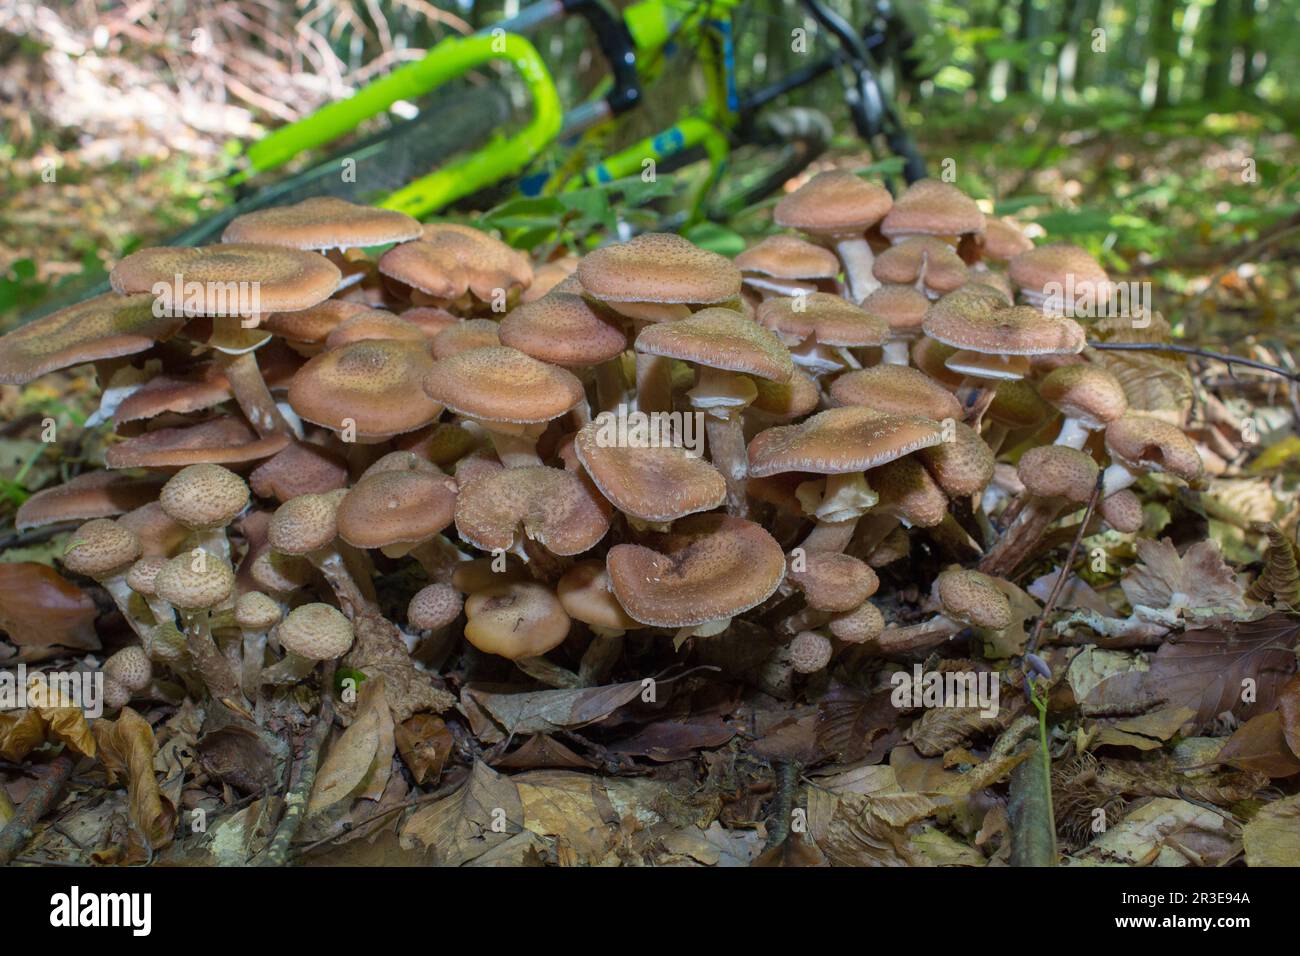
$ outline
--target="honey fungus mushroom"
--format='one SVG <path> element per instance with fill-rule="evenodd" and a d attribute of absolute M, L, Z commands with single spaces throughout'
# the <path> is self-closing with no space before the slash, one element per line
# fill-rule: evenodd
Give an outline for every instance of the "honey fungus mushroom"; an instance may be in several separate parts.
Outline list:
<path fill-rule="evenodd" d="M 469 595 L 464 606 L 466 616 L 465 637 L 475 648 L 513 661 L 526 672 L 544 682 L 559 686 L 576 686 L 577 677 L 544 660 L 543 655 L 563 643 L 572 622 L 550 588 L 540 583 L 517 581 L 491 584 Z"/>
<path fill-rule="evenodd" d="M 262 682 L 271 684 L 294 683 L 310 675 L 321 662 L 335 661 L 347 653 L 355 640 L 352 623 L 337 609 L 330 605 L 318 602 L 305 604 L 291 610 L 276 628 L 277 639 L 284 652 L 284 658 L 262 671 Z"/>
<path fill-rule="evenodd" d="M 579 686 L 592 686 L 602 683 L 616 664 L 623 646 L 623 636 L 626 631 L 640 629 L 643 625 L 628 615 L 612 592 L 609 575 L 604 561 L 590 559 L 578 562 L 557 581 L 557 598 L 570 618 L 585 623 L 592 632 L 592 639 L 581 659 L 578 675 Z"/>
<path fill-rule="evenodd" d="M 210 628 L 211 611 L 225 602 L 234 591 L 235 579 L 233 570 L 227 561 L 200 549 L 171 558 L 159 571 L 155 579 L 155 588 L 158 596 L 175 608 L 183 618 L 186 641 L 195 667 L 211 695 L 217 699 L 230 698 L 239 691 L 239 683 L 228 661 L 216 644 Z"/>
<path fill-rule="evenodd" d="M 888 627 L 875 639 L 879 648 L 886 653 L 900 653 L 933 647 L 954 636 L 967 627 L 996 632 L 1006 630 L 1014 623 L 1010 602 L 994 578 L 978 571 L 953 569 L 939 573 L 931 591 L 941 610 L 935 616 L 921 623 L 900 628 Z"/>
<path fill-rule="evenodd" d="M 168 480 L 160 492 L 159 503 L 168 516 L 192 532 L 193 544 L 229 562 L 231 553 L 225 529 L 249 505 L 249 487 L 240 476 L 220 465 L 198 464 L 183 468 Z"/>

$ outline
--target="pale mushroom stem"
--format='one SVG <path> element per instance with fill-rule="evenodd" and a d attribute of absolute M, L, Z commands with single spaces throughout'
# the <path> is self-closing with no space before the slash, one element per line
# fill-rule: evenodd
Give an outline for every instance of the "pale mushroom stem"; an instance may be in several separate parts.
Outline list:
<path fill-rule="evenodd" d="M 814 528 L 802 542 L 801 547 L 807 552 L 827 552 L 842 553 L 851 541 L 859 520 L 857 517 L 841 521 L 833 522 L 819 520 Z"/>
<path fill-rule="evenodd" d="M 210 631 L 208 610 L 183 614 L 187 645 L 197 673 L 214 699 L 231 698 L 238 691 L 239 685 L 226 658 L 217 646 Z"/>
<path fill-rule="evenodd" d="M 373 599 L 367 595 L 350 572 L 342 555 L 337 548 L 328 547 L 309 553 L 306 557 L 321 573 L 335 594 L 342 612 L 351 620 L 359 616 L 378 615 L 378 610 Z"/>
<path fill-rule="evenodd" d="M 524 434 L 511 434 L 489 429 L 487 434 L 499 459 L 506 468 L 535 466 L 543 464 L 536 450 L 536 440 Z"/>
<path fill-rule="evenodd" d="M 281 685 L 296 683 L 310 676 L 315 669 L 318 662 L 303 657 L 292 652 L 286 652 L 282 659 L 261 671 L 260 680 L 263 684 Z"/>
<path fill-rule="evenodd" d="M 905 339 L 890 339 L 884 343 L 882 359 L 884 364 L 906 366 L 910 364 L 910 354 L 908 343 Z"/>
<path fill-rule="evenodd" d="M 844 267 L 851 299 L 855 304 L 859 304 L 881 285 L 873 276 L 874 256 L 866 238 L 857 237 L 838 241 L 835 248 Z"/>
<path fill-rule="evenodd" d="M 113 599 L 122 615 L 130 627 L 140 638 L 145 647 L 150 647 L 152 638 L 152 630 L 146 623 L 138 618 L 131 609 L 130 600 L 134 592 L 126 582 L 126 577 L 124 573 L 100 579 L 99 582 Z"/>
<path fill-rule="evenodd" d="M 636 357 L 636 410 L 647 413 L 672 411 L 671 358 L 639 352 Z"/>
<path fill-rule="evenodd" d="M 241 684 L 245 698 L 250 701 L 256 701 L 261 681 L 267 643 L 267 633 L 265 629 L 257 630 L 249 629 L 243 631 L 241 678 Z"/>
<path fill-rule="evenodd" d="M 262 376 L 255 351 L 249 351 L 234 355 L 222 353 L 221 363 L 235 399 L 248 422 L 261 438 L 279 434 L 293 436 L 292 428 L 279 410 Z"/>
<path fill-rule="evenodd" d="M 430 582 L 439 583 L 449 583 L 457 566 L 466 561 L 470 560 L 470 556 L 457 548 L 444 536 L 439 534 L 419 544 L 409 552 L 409 556 L 415 559 L 421 566 Z"/>
<path fill-rule="evenodd" d="M 1060 499 L 1030 497 L 1013 521 L 978 565 L 978 570 L 991 576 L 1007 577 L 1034 548 L 1052 522 L 1059 516 L 1062 506 Z"/>
<path fill-rule="evenodd" d="M 621 356 L 597 365 L 595 371 L 598 412 L 614 411 L 625 401 L 626 386 L 621 365 Z"/>
<path fill-rule="evenodd" d="M 1119 463 L 1114 463 L 1105 468 L 1101 497 L 1106 498 L 1115 492 L 1131 486 L 1137 481 L 1138 475 Z"/>
<path fill-rule="evenodd" d="M 231 550 L 225 527 L 194 530 L 191 533 L 191 547 L 201 549 L 209 554 L 219 558 L 227 563 L 231 563 Z"/>
<path fill-rule="evenodd" d="M 724 418 L 711 413 L 706 415 L 706 431 L 711 461 L 723 476 L 727 489 L 727 499 L 726 504 L 728 513 L 740 517 L 748 517 L 747 483 L 748 475 L 748 455 L 744 435 L 742 415 L 737 411 Z"/>
<path fill-rule="evenodd" d="M 828 623 L 833 615 L 832 612 L 816 609 L 806 605 L 802 608 L 779 622 L 777 626 L 777 633 L 781 635 L 792 636 L 803 631 L 812 630 L 823 626 Z"/>
<path fill-rule="evenodd" d="M 1082 449 L 1088 440 L 1091 432 L 1079 419 L 1065 416 L 1058 436 L 1053 443 L 1076 449 Z"/>
<path fill-rule="evenodd" d="M 940 614 L 924 622 L 899 628 L 888 628 L 882 632 L 875 642 L 880 651 L 886 653 L 901 653 L 931 648 L 940 645 L 963 629 L 963 625 Z"/>
<path fill-rule="evenodd" d="M 889 536 L 901 523 L 895 515 L 882 513 L 869 513 L 861 519 L 853 540 L 852 549 L 854 554 L 868 558 Z"/>
<path fill-rule="evenodd" d="M 598 686 L 608 677 L 621 655 L 624 643 L 623 633 L 594 627 L 592 639 L 581 659 L 578 674 L 580 687 Z"/>

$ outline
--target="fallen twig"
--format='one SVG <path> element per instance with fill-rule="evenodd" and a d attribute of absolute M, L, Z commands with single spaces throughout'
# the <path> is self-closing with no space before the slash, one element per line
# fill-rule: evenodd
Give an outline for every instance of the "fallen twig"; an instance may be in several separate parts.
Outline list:
<path fill-rule="evenodd" d="M 305 742 L 302 756 L 294 768 L 293 780 L 285 797 L 285 810 L 262 860 L 261 866 L 276 867 L 285 865 L 288 859 L 290 846 L 303 820 L 314 784 L 322 748 L 333 722 L 333 709 L 331 701 L 332 670 L 323 684 L 321 712 Z"/>
<path fill-rule="evenodd" d="M 1099 350 L 1136 351 L 1169 351 L 1198 356 L 1231 365 L 1239 365 L 1269 372 L 1295 382 L 1300 382 L 1300 373 L 1293 372 L 1278 366 L 1256 360 L 1208 350 L 1192 346 L 1172 343 L 1102 342 L 1090 340 L 1087 346 Z"/>
<path fill-rule="evenodd" d="M 76 763 L 76 757 L 66 750 L 50 762 L 40 782 L 17 809 L 17 813 L 0 832 L 0 866 L 9 864 L 28 842 L 38 822 L 51 807 L 71 776 Z"/>

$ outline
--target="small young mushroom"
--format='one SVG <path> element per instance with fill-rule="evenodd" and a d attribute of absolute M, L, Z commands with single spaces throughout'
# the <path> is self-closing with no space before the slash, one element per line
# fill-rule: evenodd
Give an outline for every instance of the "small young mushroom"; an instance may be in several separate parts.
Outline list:
<path fill-rule="evenodd" d="M 235 606 L 234 617 L 242 632 L 242 652 L 241 685 L 246 699 L 256 702 L 265 660 L 268 632 L 281 621 L 282 611 L 279 603 L 264 593 L 250 590 L 241 596 Z"/>
<path fill-rule="evenodd" d="M 883 285 L 864 299 L 860 307 L 869 314 L 886 322 L 889 327 L 889 334 L 883 346 L 883 363 L 904 366 L 909 365 L 909 348 L 911 343 L 921 337 L 923 320 L 930 303 L 925 294 L 908 285 Z"/>
<path fill-rule="evenodd" d="M 935 238 L 910 238 L 879 254 L 874 265 L 875 278 L 889 285 L 911 287 L 933 301 L 963 286 L 970 279 L 966 265 L 952 247 Z"/>
<path fill-rule="evenodd" d="M 543 656 L 565 640 L 571 623 L 559 600 L 548 586 L 534 582 L 494 583 L 483 590 L 474 592 L 466 599 L 464 608 L 467 619 L 464 636 L 477 649 L 509 659 L 531 676 L 553 686 L 576 686 L 577 676 L 545 660 Z"/>
<path fill-rule="evenodd" d="M 1095 310 L 1099 301 L 1110 295 L 1111 285 L 1105 270 L 1085 249 L 1066 243 L 1051 243 L 1018 253 L 1009 261 L 1008 274 L 1025 304 L 1057 315 L 1072 316 L 1077 312 L 1088 314 Z"/>
<path fill-rule="evenodd" d="M 830 662 L 834 652 L 833 642 L 825 636 L 814 631 L 802 631 L 791 640 L 788 647 L 791 663 L 795 673 L 807 675 L 816 673 L 824 669 Z"/>
<path fill-rule="evenodd" d="M 883 632 L 885 625 L 883 616 L 877 607 L 868 600 L 851 610 L 831 617 L 827 626 L 834 637 L 848 644 L 863 644 L 875 640 Z"/>
<path fill-rule="evenodd" d="M 880 233 L 896 245 L 915 237 L 932 237 L 958 249 L 966 263 L 979 260 L 978 241 L 986 230 L 986 220 L 977 203 L 950 183 L 933 179 L 921 179 L 911 184 L 896 201 L 880 225 Z"/>
<path fill-rule="evenodd" d="M 755 321 L 773 331 L 790 350 L 790 357 L 797 366 L 815 378 L 861 366 L 851 349 L 883 347 L 891 330 L 887 321 L 835 295 L 822 292 L 814 292 L 808 295 L 766 299 L 756 310 Z"/>
<path fill-rule="evenodd" d="M 336 543 L 337 531 L 337 505 L 336 492 L 329 495 L 301 495 L 282 504 L 272 516 L 267 533 L 270 546 L 279 553 L 305 558 L 323 574 L 333 590 L 345 614 L 349 616 L 377 613 L 369 579 L 362 584 L 354 577 Z"/>
<path fill-rule="evenodd" d="M 229 663 L 214 641 L 209 624 L 210 610 L 224 603 L 233 591 L 235 582 L 234 573 L 229 564 L 218 557 L 200 549 L 171 558 L 159 571 L 155 579 L 155 588 L 159 597 L 167 601 L 179 611 L 184 622 L 186 641 L 196 669 L 213 697 L 219 699 L 231 698 L 239 689 L 238 681 Z"/>
<path fill-rule="evenodd" d="M 106 710 L 118 711 L 128 703 L 132 696 L 149 688 L 153 678 L 152 664 L 144 649 L 138 646 L 129 646 L 118 651 L 107 659 L 102 668 L 104 679 L 104 702 Z"/>
<path fill-rule="evenodd" d="M 833 281 L 839 272 L 839 261 L 831 251 L 795 236 L 781 234 L 767 237 L 735 257 L 734 264 L 742 270 L 744 286 L 756 291 L 764 299 L 776 296 L 790 296 L 818 291 L 819 287 Z"/>
<path fill-rule="evenodd" d="M 1104 429 L 1109 423 L 1118 419 L 1127 411 L 1128 404 L 1122 385 L 1114 375 L 1098 365 L 1080 364 L 1059 367 L 1048 373 L 1038 385 L 1038 395 L 1062 413 L 1064 419 L 1055 443 L 1079 449 L 1083 448 L 1092 432 Z"/>
<path fill-rule="evenodd" d="M 185 467 L 170 478 L 160 492 L 159 503 L 168 516 L 191 531 L 194 545 L 228 562 L 231 558 L 230 544 L 224 529 L 249 505 L 249 487 L 240 476 L 222 466 L 213 464 L 198 464 Z"/>
<path fill-rule="evenodd" d="M 352 646 L 354 639 L 353 624 L 337 609 L 325 603 L 308 603 L 291 610 L 276 628 L 277 639 L 285 654 L 281 660 L 262 671 L 262 682 L 266 684 L 296 683 L 311 674 L 319 662 L 336 660 L 344 656 Z"/>
<path fill-rule="evenodd" d="M 1010 603 L 994 578 L 974 570 L 949 570 L 941 573 L 935 580 L 933 593 L 941 608 L 941 612 L 925 622 L 901 628 L 886 628 L 875 641 L 885 653 L 901 653 L 929 648 L 941 643 L 967 627 L 1000 631 L 1012 626 L 1013 618 Z"/>
<path fill-rule="evenodd" d="M 92 578 L 102 585 L 113 599 L 127 622 L 146 645 L 150 642 L 150 626 L 138 616 L 131 606 L 132 591 L 126 579 L 132 565 L 141 554 L 141 545 L 137 535 L 117 521 L 101 518 L 86 522 L 73 533 L 64 549 L 63 564 L 68 570 Z"/>
<path fill-rule="evenodd" d="M 612 592 L 608 573 L 604 562 L 599 560 L 585 560 L 574 565 L 557 583 L 557 597 L 570 618 L 586 623 L 594 635 L 582 657 L 579 669 L 580 686 L 598 685 L 607 677 L 615 665 L 622 649 L 624 633 L 644 626 L 628 615 Z"/>
<path fill-rule="evenodd" d="M 435 638 L 459 617 L 463 609 L 463 599 L 460 592 L 447 583 L 432 583 L 419 590 L 408 603 L 407 614 L 408 626 L 416 632 L 415 636 L 404 636 L 408 651 L 414 653 L 422 636 Z"/>
<path fill-rule="evenodd" d="M 1107 497 L 1133 484 L 1142 473 L 1168 473 L 1189 483 L 1199 480 L 1204 472 L 1204 466 L 1194 444 L 1177 426 L 1153 416 L 1130 413 L 1112 422 L 1105 429 L 1105 443 L 1113 461 L 1105 472 L 1102 495 Z"/>

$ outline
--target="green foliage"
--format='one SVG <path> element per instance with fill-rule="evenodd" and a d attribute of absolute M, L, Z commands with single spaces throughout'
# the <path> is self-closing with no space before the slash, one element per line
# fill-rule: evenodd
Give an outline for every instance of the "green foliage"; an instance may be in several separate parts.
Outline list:
<path fill-rule="evenodd" d="M 553 196 L 513 198 L 484 213 L 479 222 L 484 226 L 500 230 L 513 247 L 527 250 L 563 244 L 580 251 L 588 240 L 600 234 L 615 234 L 621 223 L 643 227 L 651 226 L 660 216 L 647 205 L 676 192 L 672 176 L 660 175 L 653 180 L 631 177 L 568 191 Z"/>

